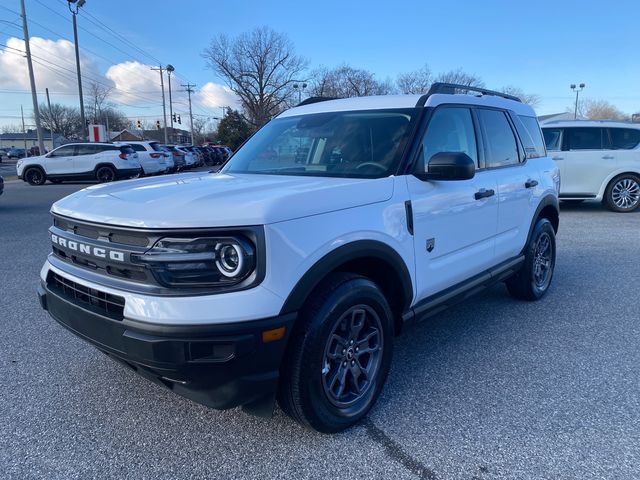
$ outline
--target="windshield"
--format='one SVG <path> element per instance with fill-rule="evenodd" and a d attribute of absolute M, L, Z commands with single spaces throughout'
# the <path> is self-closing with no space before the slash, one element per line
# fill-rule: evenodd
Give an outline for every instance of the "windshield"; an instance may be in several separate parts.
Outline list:
<path fill-rule="evenodd" d="M 400 161 L 417 116 L 416 109 L 321 113 L 275 119 L 258 131 L 231 159 L 222 171 L 226 173 L 245 173 L 376 178 L 394 174 Z"/>

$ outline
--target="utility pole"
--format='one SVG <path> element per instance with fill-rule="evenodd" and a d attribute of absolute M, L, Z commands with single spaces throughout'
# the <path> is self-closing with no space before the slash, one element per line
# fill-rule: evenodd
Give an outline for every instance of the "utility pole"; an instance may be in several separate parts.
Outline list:
<path fill-rule="evenodd" d="M 189 83 L 185 85 L 183 83 L 181 86 L 185 87 L 187 92 L 188 92 L 189 108 L 190 118 L 191 141 L 191 145 L 193 145 L 194 144 L 193 125 L 192 104 L 191 99 L 191 93 L 193 93 L 192 87 L 194 87 L 197 85 L 193 84 L 189 84 Z"/>
<path fill-rule="evenodd" d="M 46 95 L 49 113 L 49 120 L 51 139 L 51 149 L 53 150 L 55 147 L 54 142 L 53 121 L 52 112 L 49 93 L 48 87 L 44 90 L 46 90 Z M 42 155 L 45 152 L 41 152 Z"/>
<path fill-rule="evenodd" d="M 21 12 L 24 38 L 27 62 L 32 96 L 33 106 L 37 135 L 37 137 L 40 154 L 44 154 L 44 147 L 43 134 L 40 119 L 37 96 L 35 81 L 33 70 L 27 22 L 24 0 L 21 0 Z M 24 117 L 23 119 L 23 132 L 24 130 Z M 26 149 L 26 136 L 25 138 L 25 151 Z"/>
<path fill-rule="evenodd" d="M 159 71 L 160 75 L 161 83 L 162 96 L 163 110 L 164 132 L 164 144 L 168 144 L 167 120 L 166 115 L 166 104 L 164 88 L 163 73 L 164 69 L 161 64 L 158 68 L 150 68 L 154 71 Z"/>
<path fill-rule="evenodd" d="M 67 0 L 69 9 L 72 14 L 76 62 L 79 94 L 82 135 L 88 137 L 87 128 L 85 117 L 83 97 L 81 75 L 81 70 L 79 52 L 79 48 L 77 28 L 77 22 L 76 18 L 80 7 L 81 7 L 87 2 L 84 0 Z M 74 8 L 72 8 L 71 4 L 74 4 Z"/>
<path fill-rule="evenodd" d="M 24 115 L 23 108 L 21 104 L 21 110 L 22 126 L 22 130 L 24 143 L 25 157 L 28 157 L 27 148 L 27 144 L 25 128 Z"/>

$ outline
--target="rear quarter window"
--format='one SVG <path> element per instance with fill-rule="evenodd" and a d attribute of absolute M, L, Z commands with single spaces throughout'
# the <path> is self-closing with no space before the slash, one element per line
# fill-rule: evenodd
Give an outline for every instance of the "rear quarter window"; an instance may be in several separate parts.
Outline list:
<path fill-rule="evenodd" d="M 636 148 L 640 142 L 640 129 L 622 128 L 610 128 L 609 131 L 611 139 L 611 145 L 612 149 L 619 149 L 628 150 Z"/>
<path fill-rule="evenodd" d="M 536 117 L 518 115 L 515 122 L 516 129 L 525 149 L 526 157 L 529 158 L 533 158 L 542 157 L 546 155 L 545 141 L 544 140 Z"/>

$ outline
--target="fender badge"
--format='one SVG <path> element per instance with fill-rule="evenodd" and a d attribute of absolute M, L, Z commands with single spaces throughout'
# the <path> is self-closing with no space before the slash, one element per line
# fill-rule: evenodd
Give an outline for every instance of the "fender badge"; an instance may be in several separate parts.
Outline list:
<path fill-rule="evenodd" d="M 426 249 L 428 252 L 432 252 L 435 246 L 435 238 L 430 238 L 426 240 Z"/>

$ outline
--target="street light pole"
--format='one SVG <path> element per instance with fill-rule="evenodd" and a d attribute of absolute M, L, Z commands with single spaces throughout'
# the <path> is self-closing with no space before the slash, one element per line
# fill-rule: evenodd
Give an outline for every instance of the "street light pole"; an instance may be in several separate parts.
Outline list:
<path fill-rule="evenodd" d="M 36 89 L 35 80 L 33 70 L 30 46 L 30 42 L 27 23 L 24 0 L 21 0 L 21 13 L 23 26 L 23 30 L 26 54 L 29 75 L 32 97 L 34 114 L 36 126 L 38 144 L 40 155 L 44 155 L 44 145 L 43 134 L 40 119 Z M 23 130 L 24 128 L 24 119 L 23 121 Z"/>
<path fill-rule="evenodd" d="M 579 92 L 580 92 L 584 89 L 586 85 L 584 83 L 580 83 L 578 87 L 579 87 L 579 90 L 576 86 L 576 84 L 571 84 L 570 87 L 576 94 L 575 106 L 574 113 L 574 120 L 577 119 L 577 114 L 578 102 Z"/>
<path fill-rule="evenodd" d="M 79 52 L 79 48 L 77 28 L 77 22 L 76 18 L 80 7 L 84 6 L 87 0 L 67 0 L 69 9 L 72 14 L 76 61 L 77 71 L 77 75 L 79 94 L 82 135 L 85 136 L 87 129 L 85 118 L 81 76 L 81 70 Z M 72 3 L 74 6 L 72 9 Z"/>
<path fill-rule="evenodd" d="M 172 130 L 174 126 L 173 116 L 172 103 L 171 75 L 171 74 L 175 69 L 171 64 L 167 64 L 165 68 L 167 72 L 168 78 L 169 99 L 170 119 L 170 123 Z"/>

